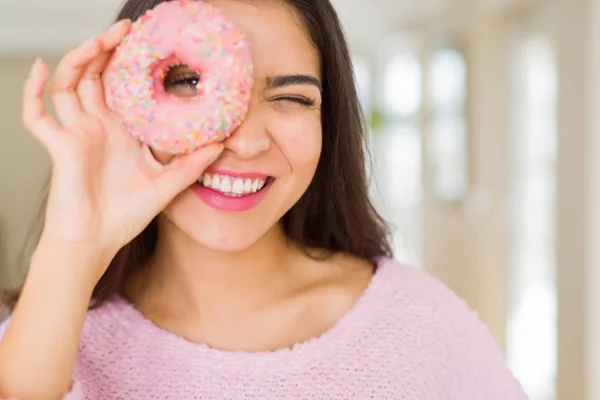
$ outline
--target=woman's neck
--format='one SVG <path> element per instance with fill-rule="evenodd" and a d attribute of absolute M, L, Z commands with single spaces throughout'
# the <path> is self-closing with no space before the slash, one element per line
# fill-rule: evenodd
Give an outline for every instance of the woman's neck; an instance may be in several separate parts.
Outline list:
<path fill-rule="evenodd" d="M 202 247 L 167 222 L 159 225 L 159 238 L 154 254 L 146 266 L 129 282 L 125 294 L 142 309 L 154 314 L 159 318 L 166 315 L 170 319 L 187 320 L 198 317 L 205 321 L 235 318 L 252 312 L 293 291 L 293 283 L 298 281 L 294 267 L 300 264 L 308 258 L 297 245 L 290 241 L 279 226 L 274 227 L 256 243 L 248 249 L 238 252 L 216 252 Z"/>

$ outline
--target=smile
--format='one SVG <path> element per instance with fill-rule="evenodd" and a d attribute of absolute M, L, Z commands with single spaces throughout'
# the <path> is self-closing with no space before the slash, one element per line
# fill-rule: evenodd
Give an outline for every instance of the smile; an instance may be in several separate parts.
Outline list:
<path fill-rule="evenodd" d="M 240 174 L 223 171 L 209 171 L 202 176 L 193 187 L 193 191 L 204 203 L 217 210 L 231 212 L 239 212 L 248 211 L 258 205 L 264 198 L 275 179 L 267 175 L 254 173 Z"/>
<path fill-rule="evenodd" d="M 240 197 L 256 193 L 265 187 L 266 184 L 269 183 L 272 178 L 263 176 L 264 177 L 238 177 L 221 174 L 205 173 L 202 178 L 198 180 L 198 183 L 205 188 L 211 189 L 227 196 L 234 197 Z"/>

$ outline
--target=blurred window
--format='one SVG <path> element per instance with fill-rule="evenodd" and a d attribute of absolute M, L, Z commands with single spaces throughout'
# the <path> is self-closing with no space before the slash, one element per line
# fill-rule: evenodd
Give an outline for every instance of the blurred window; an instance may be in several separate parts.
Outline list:
<path fill-rule="evenodd" d="M 465 58 L 459 50 L 452 48 L 441 48 L 430 58 L 428 68 L 429 107 L 428 132 L 428 158 L 430 165 L 432 190 L 435 196 L 443 202 L 455 202 L 461 200 L 466 193 L 469 181 L 468 126 L 466 118 L 467 94 L 467 67 Z"/>
<path fill-rule="evenodd" d="M 371 142 L 373 172 L 372 189 L 379 211 L 391 224 L 393 229 L 392 244 L 396 259 L 418 267 L 422 267 L 421 212 L 422 190 L 421 180 L 422 162 L 422 142 L 419 121 L 422 99 L 422 64 L 418 57 L 410 52 L 390 50 L 382 66 L 382 73 L 372 76 L 372 90 L 363 89 L 363 93 L 368 93 L 373 102 L 369 108 L 369 112 L 372 129 Z"/>
<path fill-rule="evenodd" d="M 509 214 L 511 221 L 511 282 L 510 305 L 507 338 L 507 355 L 510 367 L 523 385 L 531 400 L 555 400 L 555 380 L 557 364 L 557 296 L 555 286 L 555 220 L 554 216 L 556 183 L 555 168 L 557 153 L 557 117 L 556 113 L 557 93 L 557 73 L 553 47 L 547 38 L 537 36 L 528 38 L 515 46 L 511 68 L 512 94 L 510 113 L 512 125 L 510 130 L 511 160 L 510 190 L 511 194 L 511 208 Z"/>

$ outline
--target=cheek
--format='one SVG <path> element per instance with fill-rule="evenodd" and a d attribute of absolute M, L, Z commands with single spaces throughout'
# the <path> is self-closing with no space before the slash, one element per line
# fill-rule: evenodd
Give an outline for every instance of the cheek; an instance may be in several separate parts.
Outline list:
<path fill-rule="evenodd" d="M 298 172 L 302 169 L 308 168 L 315 169 L 321 152 L 322 144 L 322 132 L 320 118 L 312 116 L 296 116 L 298 117 L 282 116 L 272 126 L 271 133 L 274 140 L 288 162 L 293 172 Z"/>

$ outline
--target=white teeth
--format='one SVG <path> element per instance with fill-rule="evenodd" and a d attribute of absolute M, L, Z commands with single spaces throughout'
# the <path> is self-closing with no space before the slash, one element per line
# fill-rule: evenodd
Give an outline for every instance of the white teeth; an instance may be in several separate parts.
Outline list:
<path fill-rule="evenodd" d="M 218 175 L 215 175 L 213 178 L 211 186 L 212 189 L 219 190 L 220 188 L 220 179 Z"/>
<path fill-rule="evenodd" d="M 226 176 L 222 178 L 220 185 L 220 191 L 228 193 L 231 192 L 231 181 L 229 177 Z"/>
<path fill-rule="evenodd" d="M 243 179 L 239 178 L 238 178 L 236 179 L 235 179 L 233 184 L 232 187 L 232 191 L 237 194 L 242 194 L 244 191 L 244 183 Z"/>
<path fill-rule="evenodd" d="M 224 194 L 234 197 L 238 197 L 247 194 L 255 193 L 264 187 L 267 181 L 267 178 L 258 178 L 254 179 L 248 178 L 236 178 L 223 175 L 212 174 L 205 173 L 199 181 L 204 187 L 211 188 Z"/>
<path fill-rule="evenodd" d="M 211 187 L 212 182 L 211 178 L 209 174 L 204 174 L 203 181 L 204 182 L 202 182 L 205 187 Z"/>

